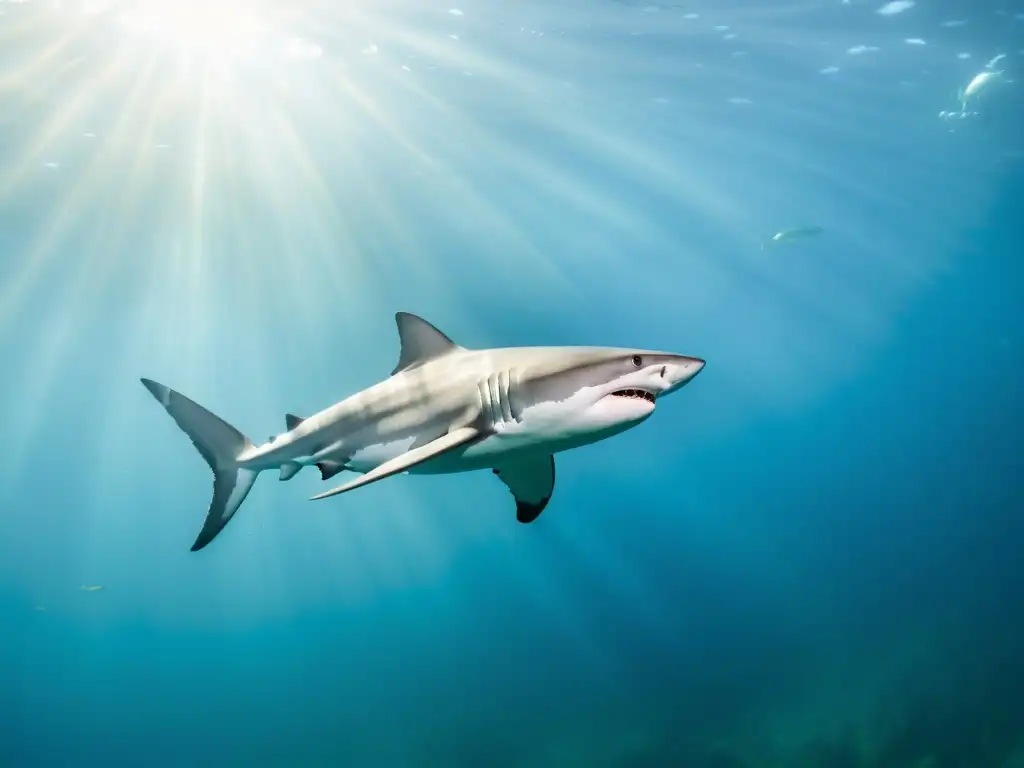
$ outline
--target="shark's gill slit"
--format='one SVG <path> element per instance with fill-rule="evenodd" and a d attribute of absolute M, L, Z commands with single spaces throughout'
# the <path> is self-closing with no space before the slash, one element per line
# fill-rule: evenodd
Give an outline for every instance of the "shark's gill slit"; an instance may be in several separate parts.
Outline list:
<path fill-rule="evenodd" d="M 502 413 L 503 421 L 507 423 L 513 421 L 509 395 L 510 381 L 510 372 L 504 370 L 499 372 L 498 377 L 498 387 L 499 401 Z"/>
<path fill-rule="evenodd" d="M 490 412 L 489 397 L 489 388 L 486 381 L 483 379 L 477 382 L 477 386 L 480 402 L 481 413 Z"/>
<path fill-rule="evenodd" d="M 519 372 L 515 369 L 509 369 L 508 374 L 508 390 L 507 392 L 511 417 L 517 423 L 521 423 L 523 416 L 523 407 L 520 396 L 519 389 Z"/>
<path fill-rule="evenodd" d="M 492 423 L 497 424 L 502 422 L 501 392 L 500 387 L 500 373 L 496 373 L 489 377 L 488 381 L 490 389 L 491 401 Z"/>

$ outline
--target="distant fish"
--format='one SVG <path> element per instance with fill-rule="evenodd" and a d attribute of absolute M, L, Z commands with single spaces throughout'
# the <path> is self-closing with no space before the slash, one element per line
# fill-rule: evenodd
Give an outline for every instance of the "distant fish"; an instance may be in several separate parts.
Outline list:
<path fill-rule="evenodd" d="M 88 592 L 94 592 L 101 591 L 105 588 L 101 585 L 82 585 L 80 588 L 81 591 Z"/>
<path fill-rule="evenodd" d="M 762 243 L 761 249 L 764 250 L 766 246 L 784 243 L 794 240 L 803 239 L 820 235 L 824 232 L 823 228 L 819 226 L 808 226 L 806 227 L 790 228 L 776 232 L 769 241 Z"/>
<path fill-rule="evenodd" d="M 41 605 L 36 605 L 33 610 L 36 612 L 47 612 L 47 608 L 45 606 Z"/>
<path fill-rule="evenodd" d="M 961 113 L 966 113 L 968 104 L 973 99 L 977 98 L 983 90 L 987 88 L 989 84 L 1001 76 L 1003 72 L 989 69 L 985 70 L 975 75 L 966 87 L 959 92 L 958 97 L 961 103 Z"/>

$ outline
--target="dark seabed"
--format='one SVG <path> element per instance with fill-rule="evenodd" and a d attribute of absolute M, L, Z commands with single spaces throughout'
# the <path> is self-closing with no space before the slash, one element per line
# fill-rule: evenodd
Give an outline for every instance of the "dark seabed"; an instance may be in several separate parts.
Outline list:
<path fill-rule="evenodd" d="M 1018 1 L 696 0 L 660 5 L 622 0 L 488 2 L 160 0 L 0 2 L 0 766 L 548 766 L 732 768 L 1024 768 L 1024 143 L 1024 4 Z M 258 439 L 284 431 L 284 413 L 311 414 L 389 375 L 399 354 L 394 312 L 416 312 L 466 346 L 598 345 L 665 349 L 706 358 L 708 368 L 635 430 L 559 456 L 556 492 L 536 523 L 519 526 L 508 490 L 489 473 L 395 477 L 336 499 L 308 502 L 327 485 L 309 468 L 285 484 L 268 471 L 222 535 L 202 552 L 189 552 L 209 503 L 210 471 L 137 379 L 165 381 Z M 956 94 L 991 62 L 992 81 L 963 107 Z M 819 233 L 761 249 L 776 231 L 812 227 Z"/>

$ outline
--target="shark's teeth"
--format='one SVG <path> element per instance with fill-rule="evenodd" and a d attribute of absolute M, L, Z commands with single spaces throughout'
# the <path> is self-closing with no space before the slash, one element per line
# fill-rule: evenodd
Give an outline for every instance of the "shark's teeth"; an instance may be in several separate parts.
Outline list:
<path fill-rule="evenodd" d="M 651 403 L 655 403 L 655 395 L 646 391 L 637 389 L 625 389 L 613 392 L 612 395 L 620 397 L 644 399 Z"/>

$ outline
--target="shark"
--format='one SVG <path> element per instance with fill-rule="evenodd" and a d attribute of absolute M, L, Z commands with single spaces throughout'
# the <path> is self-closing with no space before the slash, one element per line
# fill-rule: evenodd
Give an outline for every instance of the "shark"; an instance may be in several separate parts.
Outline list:
<path fill-rule="evenodd" d="M 329 498 L 398 474 L 447 474 L 490 469 L 514 496 L 518 523 L 533 523 L 548 505 L 555 486 L 555 454 L 604 440 L 640 424 L 652 416 L 660 399 L 689 383 L 706 366 L 703 358 L 665 352 L 605 347 L 519 347 L 472 349 L 460 345 L 418 315 L 400 311 L 396 316 L 401 354 L 391 376 L 311 416 L 284 415 L 286 431 L 257 445 L 230 424 L 182 394 L 149 378 L 140 380 L 191 441 L 213 472 L 213 493 L 205 521 L 190 551 L 199 551 L 211 543 L 239 510 L 260 472 L 276 470 L 281 481 L 293 479 L 305 466 L 316 466 L 323 482 L 347 471 L 356 476 L 334 488 L 312 496 L 313 500 Z"/>

